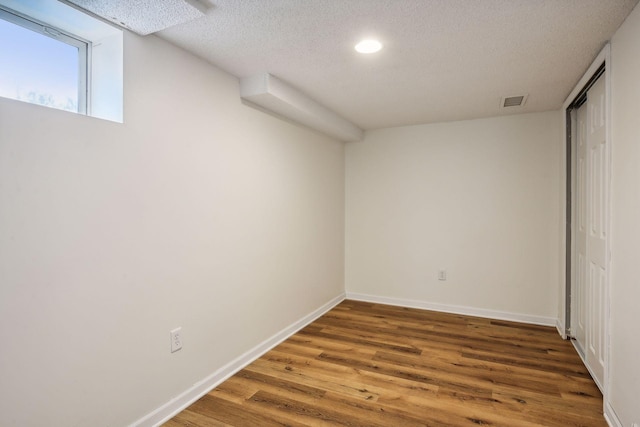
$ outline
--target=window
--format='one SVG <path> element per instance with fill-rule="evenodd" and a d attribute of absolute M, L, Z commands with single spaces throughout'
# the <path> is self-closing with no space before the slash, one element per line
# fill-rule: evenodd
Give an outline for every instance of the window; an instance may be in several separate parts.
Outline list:
<path fill-rule="evenodd" d="M 40 22 L 19 15 L 12 11 L 0 9 L 0 61 L 3 65 L 0 69 L 0 96 L 29 102 L 74 112 L 87 114 L 87 92 L 88 69 L 87 60 L 90 53 L 91 43 Z"/>
<path fill-rule="evenodd" d="M 117 122 L 123 122 L 123 34 L 122 30 L 57 0 L 0 0 L 0 97 L 9 98 L 47 106 Z"/>

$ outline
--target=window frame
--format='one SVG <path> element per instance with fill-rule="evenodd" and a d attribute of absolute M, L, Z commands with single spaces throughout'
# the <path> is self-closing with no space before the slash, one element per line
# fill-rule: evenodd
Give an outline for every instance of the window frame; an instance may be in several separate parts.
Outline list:
<path fill-rule="evenodd" d="M 78 49 L 78 114 L 90 115 L 90 96 L 91 54 L 92 43 L 80 37 L 48 24 L 8 8 L 0 5 L 0 19 L 22 27 L 36 33 L 53 39 L 74 47 Z"/>

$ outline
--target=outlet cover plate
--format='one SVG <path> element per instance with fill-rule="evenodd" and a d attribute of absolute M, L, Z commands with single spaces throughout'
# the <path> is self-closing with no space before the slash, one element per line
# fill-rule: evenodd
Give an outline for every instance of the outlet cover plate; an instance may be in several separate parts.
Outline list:
<path fill-rule="evenodd" d="M 181 349 L 182 347 L 182 343 L 181 326 L 170 331 L 171 345 L 171 353 L 173 353 Z"/>

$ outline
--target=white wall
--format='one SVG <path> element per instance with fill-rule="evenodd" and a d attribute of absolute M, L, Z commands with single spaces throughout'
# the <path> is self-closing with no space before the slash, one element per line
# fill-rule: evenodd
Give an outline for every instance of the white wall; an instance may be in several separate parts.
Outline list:
<path fill-rule="evenodd" d="M 560 117 L 557 111 L 477 120 L 385 129 L 368 132 L 364 141 L 346 145 L 346 264 L 345 283 L 347 292 L 440 305 L 488 314 L 512 314 L 545 323 L 554 323 L 556 318 L 559 257 L 558 243 L 560 205 L 558 192 L 561 131 Z M 438 269 L 447 269 L 448 281 L 437 281 Z"/>
<path fill-rule="evenodd" d="M 157 38 L 125 35 L 125 124 L 118 124 L 0 98 L 0 401 L 0 426 L 116 426 L 132 423 L 251 348 L 343 293 L 344 145 L 240 104 L 238 80 Z M 169 329 L 183 327 L 184 349 L 174 354 L 169 353 Z"/>
<path fill-rule="evenodd" d="M 638 266 L 640 259 L 640 58 L 640 7 L 636 7 L 612 39 L 612 195 L 612 243 L 610 321 L 611 336 L 610 371 L 610 391 L 608 400 L 623 426 L 631 426 L 633 422 L 640 424 L 640 319 L 639 315 L 640 285 Z"/>

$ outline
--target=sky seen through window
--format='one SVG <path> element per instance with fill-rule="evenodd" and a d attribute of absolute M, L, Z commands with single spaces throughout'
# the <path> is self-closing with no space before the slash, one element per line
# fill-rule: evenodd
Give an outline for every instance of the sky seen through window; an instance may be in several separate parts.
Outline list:
<path fill-rule="evenodd" d="M 79 57 L 78 48 L 7 21 L 0 19 L 0 96 L 48 106 L 69 111 L 78 112 L 78 105 Z"/>

